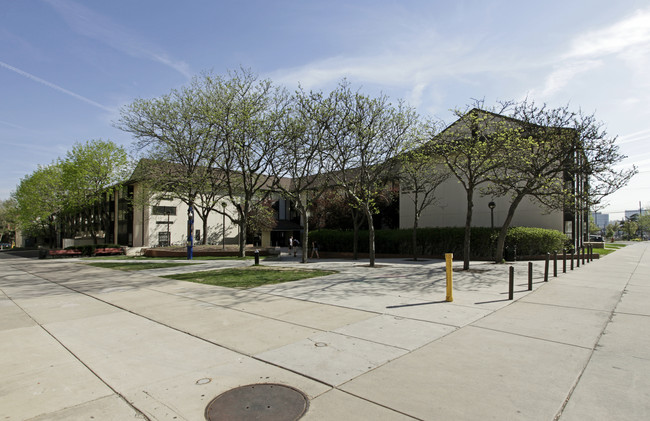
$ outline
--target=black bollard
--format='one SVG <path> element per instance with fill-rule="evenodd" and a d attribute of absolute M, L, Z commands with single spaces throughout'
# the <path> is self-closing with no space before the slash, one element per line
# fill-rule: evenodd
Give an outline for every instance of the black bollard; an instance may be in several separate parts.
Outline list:
<path fill-rule="evenodd" d="M 259 264 L 259 250 L 255 250 L 254 255 L 255 266 L 258 266 Z"/>
<path fill-rule="evenodd" d="M 528 289 L 530 292 L 533 288 L 532 289 L 533 279 L 533 264 L 534 263 L 530 262 L 528 264 Z"/>
<path fill-rule="evenodd" d="M 548 282 L 549 267 L 550 253 L 547 252 L 546 255 L 545 261 L 544 278 L 544 282 Z"/>
<path fill-rule="evenodd" d="M 563 273 L 566 273 L 566 267 L 567 269 L 566 260 L 566 249 L 564 249 L 563 252 Z"/>
<path fill-rule="evenodd" d="M 558 276 L 557 267 L 557 262 L 558 252 L 556 251 L 554 251 L 554 259 L 553 272 L 553 276 L 556 277 Z"/>
<path fill-rule="evenodd" d="M 514 288 L 514 267 L 512 266 L 510 266 L 509 271 L 509 300 L 513 300 Z"/>
<path fill-rule="evenodd" d="M 582 255 L 582 263 L 584 267 L 585 261 L 585 246 L 583 245 L 581 249 Z"/>
<path fill-rule="evenodd" d="M 570 265 L 570 270 L 574 270 L 574 252 L 572 251 L 570 256 L 571 260 Z"/>

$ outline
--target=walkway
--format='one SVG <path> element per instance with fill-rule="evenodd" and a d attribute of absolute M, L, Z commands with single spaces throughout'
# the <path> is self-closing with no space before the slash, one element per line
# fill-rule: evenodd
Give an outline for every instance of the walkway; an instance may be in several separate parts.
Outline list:
<path fill-rule="evenodd" d="M 454 271 L 454 302 L 446 303 L 444 261 L 379 260 L 377 268 L 368 269 L 366 262 L 319 260 L 306 266 L 340 270 L 335 275 L 241 291 L 165 279 L 155 275 L 171 271 L 120 272 L 90 267 L 75 259 L 38 261 L 0 255 L 0 410 L 5 420 L 134 419 L 202 420 L 207 404 L 219 394 L 241 385 L 264 382 L 281 383 L 301 390 L 311 401 L 304 420 L 364 419 L 379 420 L 473 420 L 477 419 L 518 420 L 650 419 L 650 254 L 648 243 L 639 243 L 543 283 L 541 262 L 535 262 L 534 292 L 527 291 L 527 262 L 516 263 L 515 301 L 507 300 L 507 265 L 473 264 L 470 272 Z M 263 264 L 305 267 L 292 259 Z M 229 264 L 214 261 L 198 265 L 206 269 Z"/>

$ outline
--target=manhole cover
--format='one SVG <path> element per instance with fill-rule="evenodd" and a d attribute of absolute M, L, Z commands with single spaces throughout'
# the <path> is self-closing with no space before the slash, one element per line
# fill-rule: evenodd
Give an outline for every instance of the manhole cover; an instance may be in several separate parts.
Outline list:
<path fill-rule="evenodd" d="M 308 407 L 308 401 L 305 395 L 293 388 L 278 384 L 254 384 L 236 388 L 223 393 L 215 398 L 208 405 L 205 413 L 207 421 L 220 421 L 224 420 L 233 421 L 248 420 L 271 421 L 287 421 L 301 419 Z"/>

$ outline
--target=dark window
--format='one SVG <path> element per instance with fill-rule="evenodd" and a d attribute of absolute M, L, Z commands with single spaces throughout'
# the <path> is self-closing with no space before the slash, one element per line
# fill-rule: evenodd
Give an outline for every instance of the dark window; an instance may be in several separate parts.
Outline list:
<path fill-rule="evenodd" d="M 169 232 L 159 232 L 158 235 L 159 242 L 159 246 L 165 247 L 170 245 L 170 239 L 168 233 Z"/>
<path fill-rule="evenodd" d="M 155 215 L 168 215 L 166 214 L 172 215 L 176 215 L 176 207 L 168 206 L 153 206 L 152 209 L 152 214 Z"/>

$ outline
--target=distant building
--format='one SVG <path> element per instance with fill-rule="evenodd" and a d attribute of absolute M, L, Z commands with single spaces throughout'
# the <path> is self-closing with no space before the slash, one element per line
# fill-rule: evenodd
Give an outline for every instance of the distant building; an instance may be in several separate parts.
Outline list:
<path fill-rule="evenodd" d="M 595 225 L 602 229 L 605 229 L 609 223 L 609 214 L 605 214 L 598 212 L 593 212 L 592 215 L 593 216 Z"/>
<path fill-rule="evenodd" d="M 628 219 L 634 215 L 640 216 L 645 215 L 649 212 L 648 211 L 647 209 L 637 209 L 633 210 L 625 210 L 625 219 Z"/>

